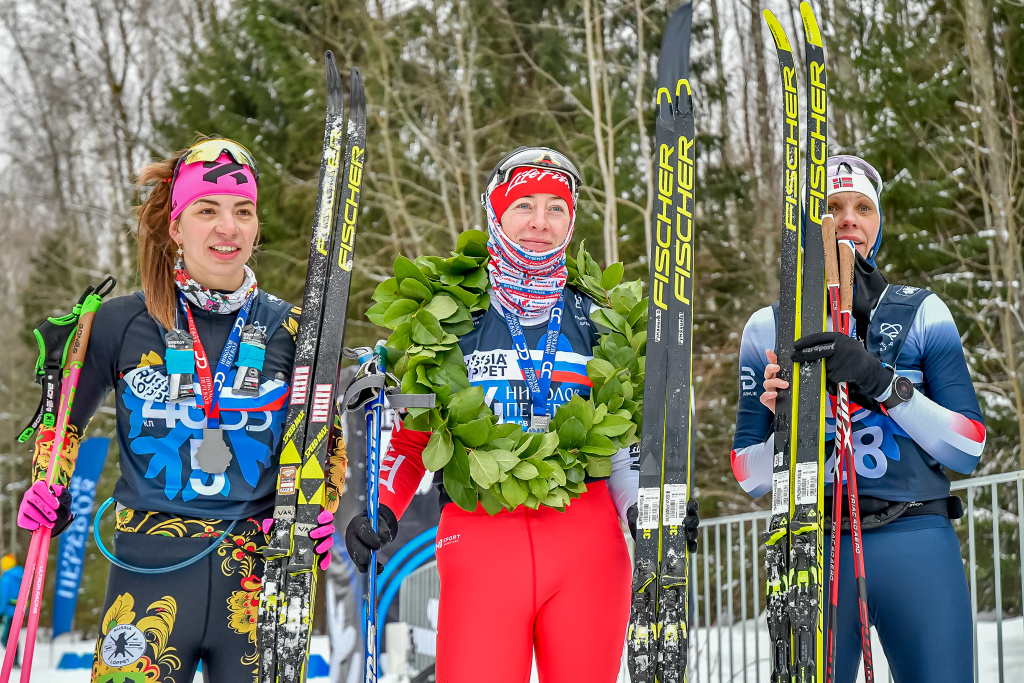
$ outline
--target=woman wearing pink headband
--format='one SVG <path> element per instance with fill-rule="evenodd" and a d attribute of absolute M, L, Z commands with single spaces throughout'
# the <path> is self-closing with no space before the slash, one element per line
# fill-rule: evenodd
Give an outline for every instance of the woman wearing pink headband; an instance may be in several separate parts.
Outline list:
<path fill-rule="evenodd" d="M 488 682 L 517 683 L 528 680 L 534 655 L 541 681 L 613 682 L 618 674 L 630 608 L 631 563 L 619 521 L 635 527 L 638 473 L 635 456 L 624 450 L 613 456 L 611 477 L 588 477 L 587 491 L 561 511 L 542 506 L 536 511 L 523 506 L 491 516 L 481 507 L 470 513 L 451 503 L 437 472 L 442 504 L 436 554 L 441 583 L 436 652 L 436 677 L 450 683 Z M 481 386 L 498 421 L 515 423 L 525 430 L 547 431 L 547 422 L 561 404 L 574 394 L 589 395 L 592 385 L 585 368 L 598 337 L 590 316 L 594 303 L 567 284 L 566 252 L 575 224 L 581 175 L 564 155 L 543 147 L 522 147 L 505 156 L 491 173 L 482 201 L 488 215 L 490 308 L 475 321 L 475 329 L 458 341 L 470 371 L 470 384 Z M 421 454 L 431 434 L 397 426 L 385 458 L 391 469 L 381 477 L 379 532 L 374 532 L 365 514 L 353 518 L 346 531 L 346 547 L 359 569 L 367 571 L 370 552 L 395 539 L 400 520 L 425 472 Z M 687 522 L 696 540 L 696 510 Z M 558 347 L 552 354 L 545 342 L 553 334 Z M 537 369 L 549 363 L 553 371 L 546 375 Z"/>
<path fill-rule="evenodd" d="M 138 211 L 138 236 L 142 291 L 107 301 L 97 314 L 71 417 L 60 483 L 49 490 L 42 480 L 50 450 L 44 438 L 37 445 L 33 484 L 20 504 L 19 525 L 29 530 L 45 524 L 58 533 L 72 521 L 67 484 L 85 428 L 110 392 L 114 391 L 120 474 L 112 495 L 117 505 L 114 549 L 91 680 L 133 679 L 191 683 L 201 659 L 207 679 L 216 683 L 252 680 L 257 667 L 256 625 L 266 540 L 264 523 L 273 515 L 281 436 L 293 364 L 299 309 L 259 288 L 249 262 L 258 238 L 256 163 L 247 149 L 228 139 L 205 139 L 171 158 L 144 167 L 139 184 L 153 187 Z M 321 568 L 329 562 L 334 510 L 345 471 L 344 445 L 338 433 L 329 471 L 331 511 L 325 510 L 311 535 L 320 540 Z"/>

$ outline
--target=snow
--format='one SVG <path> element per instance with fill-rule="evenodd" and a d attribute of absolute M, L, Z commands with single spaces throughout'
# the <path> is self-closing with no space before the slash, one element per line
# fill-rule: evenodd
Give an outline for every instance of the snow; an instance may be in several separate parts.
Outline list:
<path fill-rule="evenodd" d="M 727 626 L 691 630 L 692 641 L 690 654 L 691 680 L 695 683 L 711 680 L 757 681 L 767 681 L 769 673 L 766 627 L 763 616 L 757 622 L 749 621 Z M 1019 617 L 1002 620 L 1003 677 L 999 673 L 998 625 L 993 621 L 981 621 L 978 626 L 979 670 L 978 683 L 1017 680 L 1024 680 L 1024 619 Z M 72 642 L 62 637 L 53 645 L 41 642 L 36 651 L 32 679 L 33 683 L 88 683 L 90 668 L 59 669 L 58 664 L 65 654 L 92 656 L 93 640 Z M 874 636 L 873 647 L 876 679 L 881 683 L 889 681 L 889 671 L 881 645 Z M 311 652 L 329 662 L 329 644 L 326 636 L 314 636 Z M 328 683 L 328 676 L 308 678 L 311 683 Z M 628 679 L 624 667 L 617 681 L 626 683 Z M 202 683 L 202 674 L 196 674 L 195 683 Z M 858 681 L 864 681 L 862 672 Z M 730 648 L 730 634 L 733 638 Z M 743 647 L 746 643 L 746 657 Z"/>
<path fill-rule="evenodd" d="M 33 663 L 31 679 L 32 683 L 90 683 L 91 659 L 95 643 L 92 639 L 72 641 L 66 636 L 62 636 L 54 643 L 40 641 L 36 649 Z M 311 657 L 321 657 L 325 664 L 329 659 L 329 644 L 327 636 L 314 636 L 311 645 Z M 64 655 L 71 655 L 79 657 L 79 664 L 86 664 L 81 668 L 59 668 L 62 659 L 71 660 Z M 326 675 L 308 678 L 309 683 L 328 683 L 329 679 Z M 20 680 L 20 668 L 15 666 L 10 681 Z M 193 683 L 204 683 L 201 672 L 197 672 Z M 24 630 L 21 637 L 24 644 Z"/>

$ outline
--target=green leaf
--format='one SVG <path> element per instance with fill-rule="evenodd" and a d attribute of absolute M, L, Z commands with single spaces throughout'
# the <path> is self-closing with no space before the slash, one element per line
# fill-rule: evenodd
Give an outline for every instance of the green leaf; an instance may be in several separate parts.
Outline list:
<path fill-rule="evenodd" d="M 509 472 L 520 462 L 518 457 L 512 454 L 509 450 L 503 449 L 498 449 L 490 451 L 491 456 L 495 459 L 501 472 Z"/>
<path fill-rule="evenodd" d="M 479 230 L 467 230 L 459 235 L 456 246 L 456 251 L 471 257 L 486 257 L 489 255 L 487 249 L 488 236 L 486 232 Z"/>
<path fill-rule="evenodd" d="M 498 463 L 489 452 L 479 448 L 469 450 L 469 464 L 472 479 L 480 486 L 486 488 L 498 482 L 500 471 Z"/>
<path fill-rule="evenodd" d="M 602 478 L 611 476 L 611 459 L 608 457 L 601 457 L 597 458 L 591 458 L 587 464 L 586 471 L 589 476 L 596 478 Z"/>
<path fill-rule="evenodd" d="M 615 415 L 608 415 L 599 423 L 594 425 L 591 431 L 592 434 L 597 434 L 607 436 L 619 436 L 626 433 L 632 424 L 632 421 Z"/>
<path fill-rule="evenodd" d="M 586 453 L 599 456 L 611 456 L 620 449 L 607 436 L 594 432 L 590 432 L 587 436 L 586 441 L 581 450 Z"/>
<path fill-rule="evenodd" d="M 419 266 L 405 256 L 399 255 L 394 262 L 394 272 L 396 277 L 400 284 L 406 279 L 412 279 L 429 288 L 429 281 L 420 270 Z"/>
<path fill-rule="evenodd" d="M 400 288 L 400 292 L 406 297 L 420 301 L 428 300 L 432 295 L 431 289 L 426 285 L 413 278 L 407 278 L 401 281 Z"/>
<path fill-rule="evenodd" d="M 475 488 L 461 484 L 454 475 L 450 474 L 451 467 L 446 467 L 443 476 L 443 481 L 446 492 L 457 505 L 464 510 L 471 512 L 476 511 L 478 500 L 478 495 Z"/>
<path fill-rule="evenodd" d="M 586 437 L 586 430 L 582 422 L 575 417 L 571 417 L 558 429 L 559 446 L 568 449 L 575 449 L 580 447 L 585 443 Z"/>
<path fill-rule="evenodd" d="M 422 454 L 422 460 L 427 469 L 431 471 L 439 471 L 450 461 L 453 455 L 453 444 L 451 435 L 446 428 L 441 428 L 432 434 Z"/>
<path fill-rule="evenodd" d="M 599 358 L 594 358 L 587 362 L 587 375 L 597 384 L 599 379 L 601 384 L 610 377 L 614 376 L 617 371 L 616 367 L 607 361 Z"/>
<path fill-rule="evenodd" d="M 387 340 L 386 343 L 388 347 L 392 347 L 400 349 L 408 348 L 411 343 L 411 325 L 406 323 L 398 326 Z"/>
<path fill-rule="evenodd" d="M 438 321 L 443 321 L 458 311 L 458 305 L 455 300 L 449 296 L 442 294 L 438 294 L 433 297 L 425 307 L 425 310 L 432 314 Z"/>
<path fill-rule="evenodd" d="M 607 267 L 601 277 L 601 281 L 602 285 L 605 290 L 611 290 L 621 282 L 625 268 L 621 262 L 616 262 Z"/>
<path fill-rule="evenodd" d="M 462 485 L 468 487 L 472 486 L 471 481 L 471 475 L 467 450 L 462 442 L 455 438 L 453 441 L 453 455 L 451 459 L 444 469 L 445 474 L 451 473 Z"/>
<path fill-rule="evenodd" d="M 539 476 L 539 471 L 535 466 L 526 461 L 521 461 L 511 470 L 512 474 L 516 477 L 522 480 L 531 480 Z"/>
<path fill-rule="evenodd" d="M 484 405 L 485 395 L 482 387 L 478 385 L 460 391 L 452 396 L 447 406 L 449 420 L 453 426 L 467 423 L 477 417 L 480 407 Z"/>
<path fill-rule="evenodd" d="M 377 286 L 374 291 L 372 298 L 375 302 L 385 303 L 389 303 L 400 297 L 398 280 L 395 278 L 389 278 Z"/>
<path fill-rule="evenodd" d="M 376 303 L 367 310 L 366 317 L 375 324 L 385 326 L 383 319 L 383 315 L 390 306 L 391 302 L 386 301 Z"/>
<path fill-rule="evenodd" d="M 470 333 L 475 329 L 474 323 L 471 320 L 454 323 L 450 323 L 446 322 L 442 324 L 443 330 L 447 333 L 461 337 Z"/>
<path fill-rule="evenodd" d="M 398 299 L 391 304 L 383 316 L 383 326 L 393 329 L 402 323 L 409 321 L 413 313 L 417 311 L 420 306 L 419 302 L 409 299 Z"/>
<path fill-rule="evenodd" d="M 501 501 L 492 489 L 485 489 L 479 492 L 480 500 L 481 505 L 489 515 L 493 516 L 505 509 L 505 502 Z"/>
<path fill-rule="evenodd" d="M 532 453 L 532 457 L 541 458 L 546 458 L 555 452 L 559 444 L 559 437 L 557 433 L 553 432 L 546 432 L 540 437 L 537 449 Z"/>
<path fill-rule="evenodd" d="M 486 268 L 481 268 L 477 270 L 466 274 L 463 281 L 463 287 L 473 289 L 484 290 L 489 284 L 488 274 Z"/>
<path fill-rule="evenodd" d="M 486 418 L 479 418 L 466 423 L 455 426 L 452 430 L 453 435 L 458 438 L 469 448 L 476 448 L 482 446 L 488 439 L 492 425 L 490 419 Z"/>
<path fill-rule="evenodd" d="M 514 506 L 518 506 L 526 503 L 529 494 L 526 487 L 515 478 L 511 477 L 501 483 L 500 488 L 502 495 L 508 503 Z"/>

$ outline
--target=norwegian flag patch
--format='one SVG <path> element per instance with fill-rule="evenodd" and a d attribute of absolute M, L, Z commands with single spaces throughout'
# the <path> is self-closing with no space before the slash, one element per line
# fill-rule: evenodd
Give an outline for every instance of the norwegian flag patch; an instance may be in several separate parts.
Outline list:
<path fill-rule="evenodd" d="M 853 181 L 852 177 L 832 177 L 833 190 L 844 189 L 853 189 Z"/>

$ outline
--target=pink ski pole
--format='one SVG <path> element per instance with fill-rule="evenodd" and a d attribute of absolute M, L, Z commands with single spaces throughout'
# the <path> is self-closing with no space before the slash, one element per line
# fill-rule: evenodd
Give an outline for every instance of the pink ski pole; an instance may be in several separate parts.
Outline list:
<path fill-rule="evenodd" d="M 16 654 L 26 604 L 31 596 L 25 651 L 22 663 L 21 683 L 29 683 L 43 592 L 45 585 L 45 574 L 48 558 L 48 552 L 52 529 L 48 527 L 39 527 L 32 534 L 22 582 L 5 654 L 3 666 L 0 670 L 0 683 L 8 683 Z M 87 348 L 94 315 L 101 305 L 103 298 L 112 290 L 117 281 L 109 277 L 95 289 L 90 287 L 78 309 L 79 317 L 77 326 L 65 364 L 58 414 L 46 477 L 47 486 L 52 486 L 59 472 L 60 453 L 66 434 L 71 409 Z"/>

